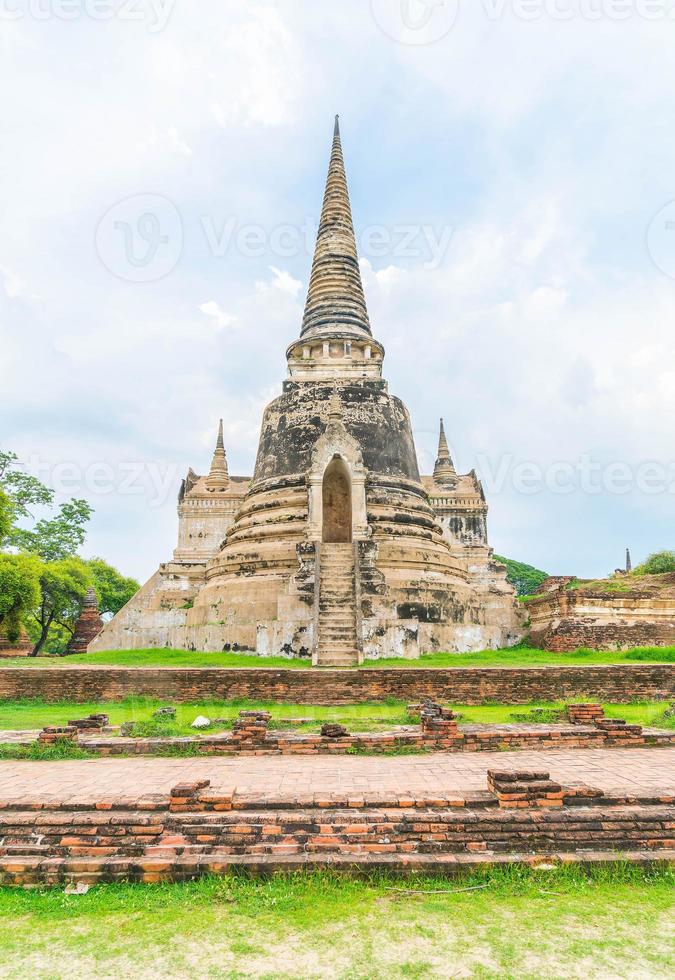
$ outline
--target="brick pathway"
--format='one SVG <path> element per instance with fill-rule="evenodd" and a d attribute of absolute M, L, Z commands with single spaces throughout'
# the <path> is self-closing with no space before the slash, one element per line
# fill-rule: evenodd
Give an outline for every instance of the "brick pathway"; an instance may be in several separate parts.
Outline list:
<path fill-rule="evenodd" d="M 625 790 L 631 793 L 675 792 L 675 748 L 653 749 L 616 749 L 524 751 L 509 753 L 461 753 L 390 757 L 266 757 L 175 759 L 148 758 L 83 760 L 56 762 L 0 762 L 0 802 L 21 801 L 76 800 L 86 802 L 103 799 L 134 798 L 151 793 L 166 793 L 178 782 L 208 777 L 213 788 L 235 788 L 241 793 L 256 793 L 275 800 L 278 796 L 380 793 L 407 795 L 428 795 L 486 789 L 486 769 L 543 769 L 550 772 L 553 779 L 567 785 L 582 782 L 606 790 Z"/>

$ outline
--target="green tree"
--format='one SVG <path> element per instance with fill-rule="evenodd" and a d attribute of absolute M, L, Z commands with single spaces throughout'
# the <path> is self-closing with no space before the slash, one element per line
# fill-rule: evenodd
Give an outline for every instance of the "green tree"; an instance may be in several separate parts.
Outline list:
<path fill-rule="evenodd" d="M 93 576 L 93 584 L 97 594 L 101 614 L 116 614 L 132 597 L 140 588 L 139 584 L 134 578 L 122 576 L 119 571 L 100 558 L 96 557 L 91 559 L 86 563 Z"/>
<path fill-rule="evenodd" d="M 43 484 L 40 480 L 24 472 L 18 465 L 18 456 L 12 452 L 6 452 L 0 451 L 0 486 L 11 502 L 13 521 L 32 517 L 32 508 L 36 506 L 50 506 L 53 502 L 54 492 Z"/>
<path fill-rule="evenodd" d="M 7 493 L 0 487 L 0 546 L 9 537 L 13 522 L 13 509 L 11 500 Z"/>
<path fill-rule="evenodd" d="M 11 535 L 12 544 L 21 550 L 36 554 L 47 561 L 54 561 L 74 556 L 85 541 L 86 533 L 86 526 L 93 512 L 92 508 L 85 499 L 73 499 L 68 502 L 61 504 L 57 514 L 51 518 L 44 518 L 38 521 L 31 530 L 16 528 Z"/>
<path fill-rule="evenodd" d="M 0 627 L 5 631 L 11 643 L 19 639 L 22 619 L 36 608 L 40 601 L 40 577 L 42 569 L 42 563 L 36 556 L 19 554 L 0 554 Z"/>
<path fill-rule="evenodd" d="M 40 579 L 41 598 L 32 616 L 34 626 L 33 633 L 35 644 L 31 656 L 38 656 L 48 639 L 51 630 L 61 628 L 72 634 L 83 604 L 87 589 L 92 585 L 93 576 L 86 563 L 77 558 L 70 557 L 43 563 Z"/>
<path fill-rule="evenodd" d="M 549 576 L 547 572 L 542 571 L 530 565 L 496 555 L 494 555 L 494 559 L 507 567 L 507 579 L 514 587 L 519 596 L 531 595 Z"/>
<path fill-rule="evenodd" d="M 652 574 L 663 574 L 671 572 L 675 572 L 675 552 L 671 550 L 665 550 L 651 554 L 645 561 L 634 569 L 634 573 L 639 575 Z"/>
<path fill-rule="evenodd" d="M 60 505 L 57 513 L 50 518 L 42 518 L 31 528 L 16 527 L 18 521 L 34 519 L 33 508 L 54 506 L 54 492 L 35 477 L 24 472 L 18 464 L 18 457 L 13 452 L 0 452 L 0 515 L 0 546 L 9 546 L 36 554 L 48 561 L 57 560 L 75 555 L 83 543 L 86 535 L 86 526 L 93 512 L 91 507 L 84 499 L 73 499 Z"/>

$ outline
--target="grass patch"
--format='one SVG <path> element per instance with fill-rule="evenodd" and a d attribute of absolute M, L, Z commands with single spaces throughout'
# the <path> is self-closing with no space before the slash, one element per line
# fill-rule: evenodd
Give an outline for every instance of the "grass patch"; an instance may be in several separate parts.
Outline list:
<path fill-rule="evenodd" d="M 392 658 L 366 661 L 360 668 L 345 668 L 350 669 L 478 667 L 517 667 L 606 665 L 636 662 L 655 663 L 675 663 L 675 647 L 655 647 L 637 648 L 626 651 L 601 651 L 582 649 L 567 653 L 554 653 L 524 646 L 460 654 L 443 652 L 425 655 L 415 660 Z M 44 668 L 66 668 L 79 665 L 139 668 L 145 667 L 216 668 L 278 668 L 298 670 L 311 668 L 311 661 L 307 659 L 264 658 L 244 653 L 220 652 L 209 653 L 170 649 L 151 649 L 102 652 L 93 654 L 81 654 L 68 657 L 10 658 L 0 660 L 0 670 L 7 667 Z"/>
<path fill-rule="evenodd" d="M 96 754 L 88 752 L 75 744 L 70 740 L 65 738 L 52 744 L 43 746 L 36 742 L 26 745 L 16 745 L 10 744 L 0 745 L 0 760 L 52 761 L 58 761 L 97 758 Z"/>
<path fill-rule="evenodd" d="M 385 659 L 366 662 L 366 667 L 378 669 L 389 668 L 511 667 L 515 668 L 549 666 L 588 666 L 618 664 L 635 662 L 656 663 L 675 663 L 675 647 L 659 647 L 637 648 L 626 651 L 600 651 L 581 648 L 572 652 L 559 654 L 528 647 L 519 646 L 507 649 L 460 654 L 444 652 L 424 655 L 418 660 Z"/>
<path fill-rule="evenodd" d="M 375 702 L 338 706 L 300 705 L 248 700 L 196 702 L 176 705 L 176 720 L 154 719 L 153 714 L 158 708 L 166 706 L 169 702 L 140 697 L 129 697 L 119 702 L 98 702 L 76 703 L 67 701 L 52 703 L 39 700 L 0 701 L 0 730 L 35 730 L 47 725 L 63 725 L 70 719 L 97 713 L 108 713 L 112 725 L 135 722 L 134 734 L 140 737 L 183 737 L 200 733 L 189 725 L 199 714 L 220 722 L 203 731 L 207 734 L 228 730 L 241 710 L 266 710 L 272 713 L 271 728 L 308 732 L 318 731 L 323 723 L 331 721 L 345 725 L 351 732 L 374 732 L 397 725 L 417 724 L 409 715 L 404 701 Z M 496 724 L 525 720 L 556 721 L 564 708 L 564 702 L 536 701 L 526 705 L 509 705 L 494 703 L 467 705 L 456 703 L 448 705 L 461 716 L 461 723 L 477 723 Z M 627 704 L 605 704 L 607 716 L 624 718 L 630 723 L 675 729 L 675 717 L 665 717 L 669 705 L 661 701 L 637 701 Z M 583 701 L 589 699 L 581 696 L 569 701 Z M 291 720 L 303 723 L 291 725 Z"/>
<path fill-rule="evenodd" d="M 650 871 L 618 865 L 585 872 L 574 868 L 538 872 L 522 867 L 489 870 L 461 879 L 426 877 L 400 879 L 379 875 L 357 879 L 327 873 L 252 879 L 242 876 L 207 878 L 181 885 L 111 885 L 95 888 L 83 896 L 67 896 L 61 891 L 0 890 L 0 972 L 4 978 L 23 978 L 28 973 L 60 980 L 90 976 L 195 977 L 336 978 L 340 980 L 376 980 L 457 975 L 478 978 L 498 978 L 671 976 L 675 967 L 672 928 L 675 876 L 665 869 Z"/>
<path fill-rule="evenodd" d="M 81 665 L 131 667 L 169 667 L 194 668 L 217 667 L 225 668 L 236 667 L 304 669 L 311 667 L 311 659 L 288 659 L 280 657 L 261 658 L 253 654 L 226 652 L 217 652 L 211 653 L 172 649 L 155 649 L 129 650 L 78 654 L 65 657 L 7 658 L 0 661 L 0 668 L 8 666 L 55 668 Z"/>

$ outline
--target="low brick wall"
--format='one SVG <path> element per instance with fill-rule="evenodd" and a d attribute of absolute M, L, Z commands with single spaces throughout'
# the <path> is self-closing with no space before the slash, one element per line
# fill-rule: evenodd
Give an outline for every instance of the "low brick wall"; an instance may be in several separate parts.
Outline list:
<path fill-rule="evenodd" d="M 493 726 L 461 728 L 453 735 L 436 735 L 412 729 L 399 729 L 384 733 L 351 734 L 337 739 L 310 734 L 290 734 L 272 731 L 263 739 L 255 741 L 226 736 L 157 739 L 88 737 L 78 740 L 79 746 L 102 756 L 151 755 L 166 755 L 172 750 L 189 747 L 200 754 L 217 756 L 232 755 L 340 755 L 355 753 L 382 754 L 408 748 L 412 752 L 465 752 L 533 750 L 666 747 L 675 745 L 675 732 L 644 730 L 637 726 L 612 727 L 606 730 L 593 727 L 530 727 L 513 725 L 506 727 Z"/>
<path fill-rule="evenodd" d="M 375 802 L 357 798 L 264 800 L 238 797 L 234 789 L 212 792 L 207 781 L 176 786 L 168 798 L 152 797 L 123 804 L 105 801 L 85 806 L 69 801 L 61 805 L 32 803 L 0 805 L 0 884 L 57 884 L 70 880 L 92 883 L 123 879 L 153 881 L 227 870 L 249 858 L 257 859 L 262 869 L 286 858 L 323 859 L 333 865 L 336 858 L 366 859 L 388 857 L 403 867 L 416 858 L 473 855 L 516 855 L 523 861 L 540 856 L 592 852 L 659 854 L 673 854 L 673 797 L 637 800 L 629 796 L 607 796 L 589 787 L 565 788 L 551 782 L 545 773 L 490 774 L 498 792 L 465 794 L 449 799 L 418 800 L 401 797 Z M 510 792 L 501 792 L 502 780 L 508 777 Z"/>
<path fill-rule="evenodd" d="M 488 700 L 517 705 L 536 700 L 563 700 L 583 696 L 606 702 L 625 703 L 635 700 L 670 699 L 675 697 L 675 664 L 648 665 L 629 665 L 574 667 L 507 668 L 381 669 L 353 670 L 242 668 L 231 669 L 215 668 L 187 669 L 178 668 L 62 667 L 0 667 L 0 701 L 34 698 L 50 701 L 70 700 L 80 702 L 123 699 L 133 694 L 177 702 L 242 698 L 302 704 L 339 705 L 397 698 L 408 702 L 424 697 L 461 704 L 480 704 Z"/>

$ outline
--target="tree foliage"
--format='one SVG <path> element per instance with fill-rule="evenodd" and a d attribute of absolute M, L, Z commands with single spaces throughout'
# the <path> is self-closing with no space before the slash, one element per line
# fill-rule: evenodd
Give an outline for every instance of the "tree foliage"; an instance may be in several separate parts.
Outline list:
<path fill-rule="evenodd" d="M 13 452 L 0 452 L 0 544 L 35 554 L 48 561 L 74 556 L 82 545 L 86 535 L 86 527 L 93 510 L 86 500 L 76 498 L 61 504 L 54 515 L 39 519 L 29 528 L 17 526 L 20 521 L 34 520 L 33 508 L 38 507 L 54 507 L 54 491 L 47 487 L 37 478 L 25 472 L 18 464 L 18 457 Z"/>
<path fill-rule="evenodd" d="M 93 577 L 93 584 L 96 591 L 101 614 L 116 614 L 132 597 L 139 590 L 140 586 L 136 580 L 130 577 L 125 577 L 116 569 L 100 558 L 96 557 L 89 560 L 87 564 Z"/>
<path fill-rule="evenodd" d="M 671 572 L 675 572 L 675 551 L 669 550 L 665 550 L 651 554 L 645 561 L 634 569 L 634 573 L 639 575 L 652 574 L 663 574 Z"/>
<path fill-rule="evenodd" d="M 495 560 L 503 564 L 507 567 L 507 579 L 514 587 L 519 596 L 531 595 L 549 577 L 548 573 L 540 570 L 530 565 L 507 558 L 495 555 Z"/>
<path fill-rule="evenodd" d="M 93 585 L 97 593 L 101 614 L 115 614 L 138 591 L 139 585 L 134 579 L 126 577 L 99 557 L 85 561 L 76 556 L 85 539 L 87 525 L 93 511 L 87 500 L 75 498 L 54 508 L 54 492 L 35 477 L 24 472 L 15 453 L 0 451 L 0 547 L 20 552 L 9 554 L 0 551 L 0 626 L 18 636 L 22 621 L 35 643 L 33 656 L 44 650 L 53 653 L 63 652 L 82 610 L 87 588 Z M 35 508 L 50 508 L 47 516 L 35 516 Z"/>
<path fill-rule="evenodd" d="M 85 562 L 78 558 L 71 557 L 42 563 L 40 577 L 40 599 L 32 615 L 35 643 L 32 655 L 37 656 L 45 645 L 52 629 L 72 634 L 83 605 L 87 590 L 92 585 L 93 575 Z"/>
<path fill-rule="evenodd" d="M 11 499 L 0 486 L 0 547 L 8 537 L 13 523 L 13 509 Z"/>
<path fill-rule="evenodd" d="M 35 477 L 26 473 L 17 465 L 18 457 L 12 452 L 6 452 L 0 451 L 0 486 L 10 501 L 11 505 L 13 521 L 32 517 L 32 509 L 36 506 L 50 506 L 53 502 L 54 492 Z"/>
<path fill-rule="evenodd" d="M 73 499 L 60 505 L 57 514 L 52 517 L 38 520 L 31 530 L 15 528 L 11 539 L 13 544 L 21 550 L 36 554 L 48 562 L 74 556 L 85 541 L 86 527 L 93 510 L 85 499 Z"/>
<path fill-rule="evenodd" d="M 0 554 L 0 626 L 11 642 L 15 642 L 20 636 L 22 618 L 38 607 L 41 598 L 40 585 L 40 577 L 43 563 L 33 555 Z"/>

